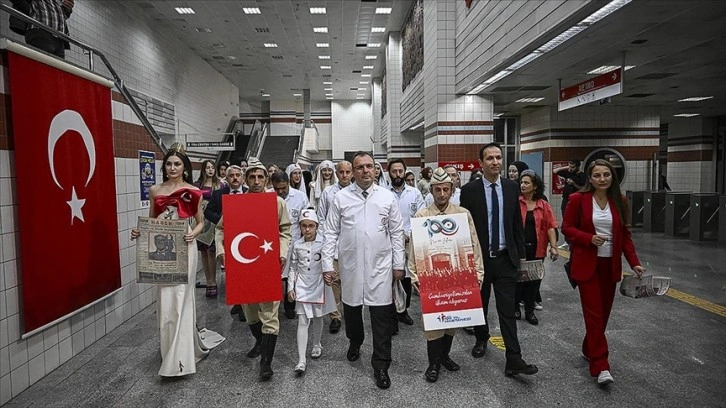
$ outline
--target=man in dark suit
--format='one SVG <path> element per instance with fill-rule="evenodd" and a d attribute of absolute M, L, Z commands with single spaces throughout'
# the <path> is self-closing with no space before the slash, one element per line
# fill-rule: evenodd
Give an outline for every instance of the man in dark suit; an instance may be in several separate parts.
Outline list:
<path fill-rule="evenodd" d="M 461 188 L 460 205 L 471 212 L 484 257 L 485 276 L 481 289 L 481 295 L 485 319 L 487 316 L 492 284 L 494 287 L 499 323 L 506 348 L 506 360 L 505 375 L 526 374 L 535 374 L 538 370 L 536 366 L 525 363 L 521 356 L 514 313 L 515 309 L 515 291 L 519 273 L 520 263 L 525 258 L 524 232 L 518 199 L 520 188 L 516 182 L 500 176 L 502 165 L 502 151 L 497 143 L 489 143 L 479 150 L 479 160 L 484 173 L 482 179 L 470 182 Z M 477 358 L 484 356 L 490 335 L 488 325 L 475 326 L 476 343 L 471 354 Z"/>
<path fill-rule="evenodd" d="M 228 166 L 226 177 L 227 184 L 225 187 L 213 191 L 212 196 L 204 211 L 204 218 L 217 225 L 222 215 L 222 196 L 226 194 L 232 194 L 245 193 L 248 189 L 242 185 L 243 175 L 243 171 L 241 167 L 236 165 Z M 246 321 L 241 305 L 234 305 L 230 312 L 232 314 L 238 314 L 240 321 Z M 205 287 L 197 283 L 196 287 Z"/>

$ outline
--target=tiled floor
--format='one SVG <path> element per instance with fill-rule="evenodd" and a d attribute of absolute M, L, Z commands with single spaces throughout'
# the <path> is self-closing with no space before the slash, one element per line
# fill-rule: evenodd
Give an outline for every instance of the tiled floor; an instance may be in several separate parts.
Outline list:
<path fill-rule="evenodd" d="M 297 360 L 295 342 L 296 321 L 284 319 L 273 365 L 276 373 L 270 383 L 257 382 L 257 362 L 244 356 L 253 341 L 245 324 L 231 318 L 222 298 L 215 301 L 206 300 L 201 289 L 198 294 L 198 323 L 227 335 L 227 340 L 198 365 L 197 375 L 171 380 L 159 378 L 158 332 L 153 304 L 9 402 L 8 407 L 30 406 L 53 407 L 256 406 L 474 406 L 509 407 L 642 406 L 705 407 L 726 406 L 726 354 L 726 316 L 722 305 L 726 305 L 726 252 L 711 243 L 700 244 L 636 232 L 634 236 L 639 255 L 651 273 L 673 277 L 673 288 L 699 299 L 685 297 L 690 303 L 668 296 L 635 300 L 617 296 L 608 331 L 612 372 L 617 382 L 605 390 L 597 387 L 587 373 L 586 363 L 579 355 L 583 326 L 578 295 L 568 285 L 562 272 L 562 260 L 547 263 L 548 273 L 542 285 L 545 309 L 537 314 L 541 324 L 536 327 L 521 321 L 518 326 L 525 360 L 538 365 L 541 371 L 532 377 L 510 378 L 503 376 L 504 352 L 490 345 L 487 355 L 475 360 L 469 353 L 474 339 L 462 331 L 454 341 L 452 356 L 463 368 L 454 373 L 443 371 L 437 384 L 426 383 L 422 376 L 427 364 L 417 297 L 411 310 L 416 326 L 403 326 L 393 345 L 392 388 L 384 392 L 375 387 L 369 362 L 371 350 L 369 330 L 360 361 L 350 364 L 345 358 L 347 342 L 343 331 L 335 335 L 323 334 L 324 355 L 318 360 L 308 359 L 308 372 L 304 378 L 295 378 L 292 371 Z M 709 311 L 694 305 L 717 305 Z M 492 313 L 489 320 L 496 323 L 496 314 Z"/>

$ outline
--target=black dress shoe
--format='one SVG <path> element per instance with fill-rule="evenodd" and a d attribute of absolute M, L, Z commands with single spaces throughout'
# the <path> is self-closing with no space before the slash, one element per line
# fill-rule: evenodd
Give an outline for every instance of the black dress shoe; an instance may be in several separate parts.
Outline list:
<path fill-rule="evenodd" d="M 538 325 L 538 319 L 534 313 L 535 312 L 529 312 L 525 313 L 525 320 L 529 322 L 530 324 L 534 325 Z"/>
<path fill-rule="evenodd" d="M 438 363 L 434 363 L 436 364 L 429 365 L 427 369 L 425 371 L 425 378 L 427 382 L 433 383 L 437 381 L 439 376 L 440 368 L 440 364 Z"/>
<path fill-rule="evenodd" d="M 375 370 L 374 373 L 375 378 L 376 382 L 376 386 L 381 389 L 387 389 L 391 386 L 391 381 L 389 376 L 387 370 Z"/>
<path fill-rule="evenodd" d="M 295 319 L 297 315 L 295 310 L 293 309 L 286 309 L 284 313 L 287 319 Z"/>
<path fill-rule="evenodd" d="M 240 305 L 234 305 L 230 311 L 231 316 L 232 315 L 237 314 L 242 312 L 242 306 Z"/>
<path fill-rule="evenodd" d="M 507 360 L 505 367 L 505 375 L 509 376 L 521 374 L 530 375 L 536 374 L 538 371 L 537 365 L 528 364 L 521 359 L 516 360 Z"/>
<path fill-rule="evenodd" d="M 460 366 L 455 362 L 447 355 L 441 359 L 440 364 L 442 366 L 448 371 L 456 371 L 460 370 Z"/>
<path fill-rule="evenodd" d="M 407 311 L 402 312 L 404 313 L 399 313 L 398 316 L 398 321 L 407 325 L 412 325 L 415 323 L 414 322 L 410 316 L 407 312 Z"/>
<path fill-rule="evenodd" d="M 521 320 L 521 311 L 518 307 L 515 311 L 514 316 L 516 320 Z"/>
<path fill-rule="evenodd" d="M 246 318 L 243 310 L 240 310 L 238 314 L 238 317 L 239 321 L 244 322 L 246 322 Z"/>
<path fill-rule="evenodd" d="M 482 357 L 486 353 L 487 345 L 487 341 L 480 341 L 478 340 L 473 348 L 471 353 L 473 357 L 478 358 Z"/>
<path fill-rule="evenodd" d="M 341 325 L 341 320 L 339 319 L 332 319 L 330 324 L 329 331 L 332 334 L 338 333 L 340 331 Z"/>
<path fill-rule="evenodd" d="M 196 288 L 207 288 L 207 285 L 200 282 L 196 282 L 195 287 Z"/>
<path fill-rule="evenodd" d="M 352 362 L 357 361 L 360 357 L 360 346 L 355 345 L 351 344 L 348 349 L 346 356 L 348 360 L 348 361 Z"/>

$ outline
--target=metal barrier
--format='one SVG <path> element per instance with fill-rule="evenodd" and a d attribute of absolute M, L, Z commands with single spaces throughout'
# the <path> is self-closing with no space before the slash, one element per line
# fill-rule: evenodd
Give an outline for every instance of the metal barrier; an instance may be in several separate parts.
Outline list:
<path fill-rule="evenodd" d="M 726 248 L 726 195 L 724 195 L 719 197 L 719 206 L 720 216 L 718 224 L 719 224 L 719 231 L 718 240 L 719 246 Z"/>
<path fill-rule="evenodd" d="M 643 217 L 643 227 L 645 232 L 664 232 L 665 228 L 665 191 L 646 191 L 644 194 L 643 206 L 644 204 Z"/>
<path fill-rule="evenodd" d="M 664 233 L 668 236 L 688 236 L 690 227 L 690 214 L 691 209 L 690 200 L 691 192 L 668 192 L 666 195 L 665 226 Z"/>
<path fill-rule="evenodd" d="M 717 240 L 719 233 L 718 229 L 719 217 L 719 196 L 715 193 L 702 193 L 698 194 L 692 194 L 690 200 L 690 220 L 689 239 L 694 241 Z"/>
<path fill-rule="evenodd" d="M 627 191 L 626 194 L 628 201 L 629 208 L 630 212 L 630 223 L 632 227 L 643 227 L 644 221 L 644 214 L 645 206 L 644 202 L 645 196 L 645 191 Z"/>

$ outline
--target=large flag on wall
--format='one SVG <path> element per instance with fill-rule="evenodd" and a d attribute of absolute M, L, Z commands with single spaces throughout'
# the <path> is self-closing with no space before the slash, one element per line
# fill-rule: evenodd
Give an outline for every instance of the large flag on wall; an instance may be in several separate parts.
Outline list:
<path fill-rule="evenodd" d="M 279 224 L 277 205 L 277 195 L 273 193 L 250 193 L 235 195 L 223 195 L 224 219 L 223 217 L 227 293 L 226 304 L 243 304 L 269 302 L 282 300 L 282 287 L 281 278 Z"/>
<path fill-rule="evenodd" d="M 115 182 L 111 104 L 111 94 L 107 81 L 88 74 L 84 78 L 32 59 L 33 53 L 8 52 L 13 141 L 15 152 L 16 179 L 22 282 L 24 332 L 28 333 L 88 305 L 119 288 L 121 284 Z"/>

